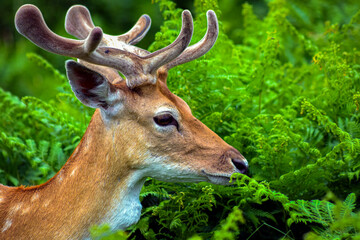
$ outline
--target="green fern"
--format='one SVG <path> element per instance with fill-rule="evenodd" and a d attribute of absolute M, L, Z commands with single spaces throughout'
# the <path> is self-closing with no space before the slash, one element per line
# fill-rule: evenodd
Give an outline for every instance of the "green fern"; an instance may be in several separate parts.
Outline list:
<path fill-rule="evenodd" d="M 355 209 L 356 197 L 357 196 L 353 193 L 352 193 L 348 195 L 341 206 L 340 210 L 339 219 L 343 219 L 351 216 L 352 213 L 353 215 L 353 210 Z"/>
<path fill-rule="evenodd" d="M 343 202 L 336 200 L 336 204 L 323 200 L 306 201 L 302 200 L 293 201 L 289 203 L 290 213 L 290 217 L 287 221 L 289 225 L 300 222 L 307 224 L 315 223 L 320 224 L 321 228 L 313 225 L 313 232 L 308 235 L 305 239 L 343 239 L 352 235 L 355 237 L 360 237 L 360 234 L 356 233 L 360 230 L 360 225 L 357 223 L 360 218 L 359 213 L 355 214 L 353 211 L 355 208 L 356 197 L 354 193 L 350 193 Z"/>
<path fill-rule="evenodd" d="M 306 223 L 318 223 L 325 227 L 327 227 L 334 222 L 334 215 L 333 210 L 335 205 L 330 202 L 317 200 L 308 201 L 302 200 L 298 200 L 295 202 L 291 202 L 289 206 L 290 210 L 290 217 L 287 222 L 289 226 L 290 224 L 301 222 Z"/>

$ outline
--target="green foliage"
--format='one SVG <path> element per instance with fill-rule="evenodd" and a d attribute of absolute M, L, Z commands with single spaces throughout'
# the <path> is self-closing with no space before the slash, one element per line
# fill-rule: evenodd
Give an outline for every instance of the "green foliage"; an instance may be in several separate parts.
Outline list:
<path fill-rule="evenodd" d="M 174 184 L 148 179 L 141 192 L 140 199 L 144 207 L 140 221 L 128 229 L 126 235 L 123 231 L 112 232 L 107 225 L 91 228 L 93 239 L 301 239 L 307 232 L 306 239 L 360 239 L 360 216 L 358 209 L 360 162 L 360 52 L 358 44 L 360 37 L 360 2 L 352 0 L 346 2 L 335 0 L 314 0 L 306 3 L 294 0 L 252 1 L 245 3 L 234 1 L 196 0 L 194 4 L 194 33 L 191 45 L 200 40 L 206 32 L 206 10 L 214 9 L 219 19 L 220 33 L 216 44 L 205 56 L 170 70 L 168 80 L 169 88 L 188 103 L 194 115 L 242 153 L 249 160 L 250 166 L 249 176 L 233 175 L 233 184 L 226 186 L 218 186 L 206 183 L 192 184 Z M 8 92 L 0 89 L 0 182 L 6 184 L 13 185 L 42 183 L 53 175 L 62 165 L 78 143 L 89 121 L 92 111 L 79 103 L 72 94 L 65 77 L 39 55 L 31 54 L 25 59 L 23 43 L 17 43 L 19 47 L 13 54 L 2 45 L 1 66 L 9 62 L 8 70 L 0 72 L 3 78 L 2 86 L 9 86 L 10 80 L 19 77 L 19 68 L 32 73 L 19 86 L 26 89 L 36 88 L 44 82 L 49 95 L 19 98 Z M 149 50 L 154 51 L 170 44 L 179 35 L 181 10 L 171 0 L 156 0 L 164 21 Z"/>
<path fill-rule="evenodd" d="M 235 238 L 238 234 L 239 229 L 238 224 L 245 224 L 246 222 L 242 214 L 242 212 L 238 207 L 234 207 L 233 210 L 228 216 L 225 220 L 220 229 L 214 232 L 213 239 L 222 240 L 231 239 L 235 239 Z"/>
<path fill-rule="evenodd" d="M 343 202 L 336 200 L 336 204 L 323 200 L 306 201 L 302 200 L 293 201 L 289 203 L 291 211 L 290 212 L 290 219 L 288 219 L 289 226 L 295 222 L 312 223 L 317 223 L 313 229 L 313 231 L 307 235 L 305 239 L 348 239 L 351 235 L 355 239 L 360 238 L 359 232 L 360 228 L 359 219 L 360 221 L 360 213 L 354 213 L 356 198 L 355 193 L 350 193 Z"/>
<path fill-rule="evenodd" d="M 64 83 L 59 88 L 57 99 L 47 102 L 35 97 L 23 97 L 21 100 L 17 97 L 0 89 L 0 107 L 2 111 L 0 118 L 0 128 L 1 132 L 0 139 L 0 181 L 5 184 L 12 185 L 29 185 L 38 184 L 43 182 L 55 174 L 62 166 L 68 157 L 80 141 L 80 137 L 85 131 L 90 115 L 90 111 L 80 104 L 71 93 L 65 77 L 56 70 L 47 62 L 39 56 L 32 54 L 28 54 L 29 58 L 61 80 Z M 76 113 L 72 108 L 77 107 Z"/>
<path fill-rule="evenodd" d="M 98 226 L 94 226 L 90 228 L 91 239 L 98 240 L 100 239 L 105 240 L 123 240 L 127 239 L 128 235 L 123 231 L 112 232 L 109 226 L 105 224 L 105 225 Z"/>
<path fill-rule="evenodd" d="M 289 202 L 286 196 L 270 189 L 267 183 L 259 183 L 253 179 L 241 174 L 234 174 L 231 181 L 234 181 L 234 185 L 224 186 L 213 185 L 208 183 L 190 184 L 171 184 L 154 180 L 148 179 L 140 195 L 143 205 L 147 207 L 143 210 L 142 217 L 138 224 L 130 228 L 133 236 L 139 237 L 139 233 L 147 239 L 169 238 L 184 239 L 188 238 L 196 234 L 198 238 L 208 239 L 211 238 L 218 239 L 218 235 L 224 235 L 224 239 L 230 239 L 230 236 L 237 236 L 236 232 L 240 232 L 244 228 L 249 228 L 249 225 L 242 225 L 240 230 L 238 224 L 245 224 L 245 218 L 253 227 L 258 226 L 263 219 L 267 219 L 274 222 L 276 221 L 272 213 L 255 207 L 267 201 L 271 200 L 277 202 L 285 207 Z M 213 222 L 217 218 L 227 218 L 223 223 Z M 213 212 L 217 216 L 212 216 Z"/>

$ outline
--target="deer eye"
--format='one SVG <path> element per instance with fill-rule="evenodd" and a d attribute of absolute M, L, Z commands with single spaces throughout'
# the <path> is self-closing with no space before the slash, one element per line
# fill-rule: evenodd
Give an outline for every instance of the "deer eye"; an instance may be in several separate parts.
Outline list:
<path fill-rule="evenodd" d="M 171 114 L 167 113 L 159 115 L 158 115 L 153 118 L 155 122 L 158 126 L 164 127 L 168 126 L 173 125 L 178 129 L 179 125 L 178 123 Z"/>

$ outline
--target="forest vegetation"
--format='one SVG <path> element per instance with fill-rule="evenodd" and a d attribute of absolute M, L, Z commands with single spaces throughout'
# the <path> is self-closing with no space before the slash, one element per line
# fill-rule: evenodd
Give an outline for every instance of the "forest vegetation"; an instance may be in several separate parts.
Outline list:
<path fill-rule="evenodd" d="M 77 100 L 71 90 L 65 75 L 64 62 L 66 58 L 43 51 L 15 32 L 13 18 L 18 7 L 25 3 L 33 3 L 42 10 L 50 28 L 58 34 L 69 37 L 63 28 L 65 12 L 73 4 L 85 4 L 92 13 L 95 24 L 102 27 L 106 33 L 119 34 L 126 32 L 142 13 L 147 13 L 153 20 L 153 28 L 138 46 L 153 51 L 165 47 L 176 38 L 181 27 L 181 13 L 183 8 L 190 9 L 194 17 L 194 33 L 192 43 L 199 41 L 206 31 L 206 10 L 215 10 L 219 20 L 220 32 L 215 46 L 203 57 L 170 70 L 168 80 L 169 89 L 188 103 L 196 117 L 242 153 L 249 161 L 250 168 L 247 175 L 236 174 L 232 176 L 233 185 L 221 186 L 205 183 L 167 183 L 148 178 L 139 196 L 143 206 L 140 222 L 125 231 L 112 232 L 106 224 L 90 228 L 93 239 L 228 239 L 360 239 L 360 49 L 360 1 L 356 0 L 258 0 L 254 1 L 228 0 L 208 0 L 180 1 L 162 0 L 110 1 L 106 0 L 72 1 L 15 1 L 5 0 L 2 5 L 0 29 L 0 183 L 13 186 L 41 184 L 49 179 L 60 169 L 79 142 L 94 110 L 86 107 Z"/>

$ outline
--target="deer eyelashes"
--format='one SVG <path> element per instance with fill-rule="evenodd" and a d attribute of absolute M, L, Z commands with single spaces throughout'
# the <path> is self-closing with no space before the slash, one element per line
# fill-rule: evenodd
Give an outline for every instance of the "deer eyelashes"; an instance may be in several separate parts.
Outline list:
<path fill-rule="evenodd" d="M 155 123 L 159 126 L 161 127 L 165 127 L 173 125 L 174 126 L 179 130 L 179 125 L 177 120 L 169 113 L 164 113 L 159 115 L 158 115 L 153 118 Z"/>

